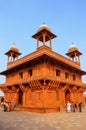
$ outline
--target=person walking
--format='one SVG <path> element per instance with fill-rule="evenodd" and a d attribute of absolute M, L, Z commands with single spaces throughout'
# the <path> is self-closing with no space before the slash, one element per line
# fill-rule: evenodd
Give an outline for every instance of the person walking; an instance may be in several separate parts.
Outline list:
<path fill-rule="evenodd" d="M 68 100 L 67 105 L 67 112 L 71 112 L 71 104 Z"/>
<path fill-rule="evenodd" d="M 4 102 L 3 108 L 5 113 L 7 110 L 7 102 Z"/>
<path fill-rule="evenodd" d="M 82 102 L 80 102 L 79 105 L 79 112 L 82 112 Z"/>
<path fill-rule="evenodd" d="M 71 106 L 71 111 L 74 112 L 76 111 L 76 103 L 72 101 Z"/>

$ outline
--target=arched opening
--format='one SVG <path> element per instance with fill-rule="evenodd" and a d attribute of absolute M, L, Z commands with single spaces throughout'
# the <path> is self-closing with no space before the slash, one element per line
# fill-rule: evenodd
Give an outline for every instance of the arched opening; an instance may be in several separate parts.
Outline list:
<path fill-rule="evenodd" d="M 4 97 L 2 97 L 1 100 L 1 102 L 4 102 Z"/>
<path fill-rule="evenodd" d="M 23 103 L 23 93 L 21 89 L 20 89 L 18 93 L 18 105 L 22 105 Z"/>
<path fill-rule="evenodd" d="M 66 103 L 68 101 L 70 101 L 70 92 L 68 88 L 65 92 L 65 99 Z"/>

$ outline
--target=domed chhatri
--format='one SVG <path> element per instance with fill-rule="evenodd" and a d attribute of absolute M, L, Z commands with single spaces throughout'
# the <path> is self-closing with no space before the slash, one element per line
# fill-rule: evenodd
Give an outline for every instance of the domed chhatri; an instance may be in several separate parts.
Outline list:
<path fill-rule="evenodd" d="M 39 32 L 44 29 L 50 32 L 51 32 L 50 28 L 44 23 L 38 28 L 37 32 Z"/>
<path fill-rule="evenodd" d="M 82 55 L 82 54 L 78 49 L 75 44 L 72 43 L 72 44 L 68 50 L 68 53 L 66 53 L 67 56 L 74 61 L 80 64 L 80 55 Z"/>
<path fill-rule="evenodd" d="M 15 44 L 16 43 L 13 43 L 10 48 L 9 50 L 12 51 L 18 52 L 19 54 L 19 51 Z"/>
<path fill-rule="evenodd" d="M 53 39 L 58 36 L 56 36 L 56 35 L 52 33 L 49 27 L 44 23 L 45 24 L 43 24 L 39 27 L 37 31 L 32 37 L 36 39 L 37 40 L 36 45 L 37 50 L 40 46 L 39 45 L 40 42 L 42 42 L 42 45 L 47 46 L 46 42 L 49 42 L 49 47 L 48 45 L 49 49 L 52 49 L 52 39 Z"/>
<path fill-rule="evenodd" d="M 16 43 L 13 43 L 8 51 L 9 52 L 7 52 L 4 54 L 8 56 L 8 63 L 11 62 L 12 62 L 18 59 L 18 56 L 21 55 L 21 54 L 15 44 Z"/>
<path fill-rule="evenodd" d="M 78 52 L 78 49 L 74 43 L 72 43 L 72 44 L 68 50 L 68 54 L 69 53 L 73 52 L 77 50 Z"/>

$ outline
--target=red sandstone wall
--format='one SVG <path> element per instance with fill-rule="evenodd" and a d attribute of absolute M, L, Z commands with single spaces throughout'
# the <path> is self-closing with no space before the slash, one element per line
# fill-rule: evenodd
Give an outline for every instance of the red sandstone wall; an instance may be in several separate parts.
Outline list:
<path fill-rule="evenodd" d="M 28 78 L 29 80 L 30 76 L 30 75 L 28 71 L 30 69 L 32 69 L 32 76 L 35 76 L 33 77 L 43 75 L 48 74 L 46 75 L 54 76 L 55 78 L 56 74 L 56 69 L 59 69 L 60 71 L 60 77 L 57 78 L 64 79 L 65 79 L 65 72 L 69 74 L 69 76 L 67 80 L 72 81 L 73 81 L 73 75 L 77 76 L 76 77 L 76 80 L 73 82 L 76 82 L 81 83 L 82 81 L 80 74 L 76 73 L 73 71 L 71 71 L 66 68 L 62 68 L 59 66 L 54 65 L 54 66 L 48 63 L 42 63 L 44 64 L 39 64 L 34 66 L 31 68 L 29 68 L 23 69 L 17 72 L 15 71 L 11 73 L 13 74 L 7 75 L 6 79 L 6 83 L 16 82 L 16 80 L 20 80 L 21 79 L 19 75 L 20 72 L 23 72 L 23 79 L 27 79 Z"/>

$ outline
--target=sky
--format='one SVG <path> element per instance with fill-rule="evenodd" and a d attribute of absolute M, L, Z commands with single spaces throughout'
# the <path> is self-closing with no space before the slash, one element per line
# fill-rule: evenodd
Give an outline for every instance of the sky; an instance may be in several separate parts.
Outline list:
<path fill-rule="evenodd" d="M 81 57 L 81 69 L 86 71 L 86 0 L 0 0 L 0 72 L 1 72 L 6 69 L 7 65 L 7 56 L 3 53 L 7 52 L 12 44 L 15 43 L 16 46 L 22 54 L 20 58 L 36 50 L 36 40 L 32 38 L 32 35 L 35 34 L 39 27 L 45 22 L 46 25 L 50 28 L 52 32 L 58 36 L 57 38 L 53 39 L 53 51 L 54 51 L 64 56 L 66 56 L 65 54 L 68 50 L 72 43 L 74 43 L 77 47 L 79 51 L 83 53 Z M 0 76 L 0 84 L 4 83 L 5 82 L 5 78 L 4 76 Z M 85 84 L 86 82 L 86 76 L 83 76 L 82 79 Z"/>

